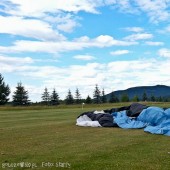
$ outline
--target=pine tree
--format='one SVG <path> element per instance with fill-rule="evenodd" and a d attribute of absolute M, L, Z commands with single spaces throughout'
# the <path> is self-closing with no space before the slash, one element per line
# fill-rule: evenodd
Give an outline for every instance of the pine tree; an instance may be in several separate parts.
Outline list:
<path fill-rule="evenodd" d="M 49 93 L 47 88 L 45 87 L 44 91 L 41 98 L 42 98 L 43 103 L 47 105 L 49 105 L 50 97 Z"/>
<path fill-rule="evenodd" d="M 154 95 L 152 93 L 150 100 L 153 102 L 157 101 L 156 100 Z"/>
<path fill-rule="evenodd" d="M 144 92 L 142 97 L 142 101 L 147 101 L 148 99 L 146 92 Z"/>
<path fill-rule="evenodd" d="M 17 84 L 16 91 L 14 91 L 13 100 L 13 105 L 28 105 L 30 102 L 30 100 L 28 100 L 29 96 L 28 95 L 28 91 L 26 91 L 24 87 L 21 82 Z"/>
<path fill-rule="evenodd" d="M 127 94 L 125 93 L 123 94 L 122 94 L 121 98 L 121 102 L 129 102 L 129 98 Z"/>
<path fill-rule="evenodd" d="M 93 99 L 94 103 L 98 103 L 97 104 L 101 103 L 101 96 L 100 95 L 101 93 L 99 89 L 97 84 L 96 83 L 95 89 L 93 95 Z"/>
<path fill-rule="evenodd" d="M 75 102 L 76 104 L 80 104 L 81 102 L 81 97 L 78 87 L 75 92 Z"/>
<path fill-rule="evenodd" d="M 70 89 L 69 88 L 68 95 L 67 95 L 65 100 L 66 104 L 69 104 L 67 105 L 72 104 L 74 103 L 74 99 L 71 93 Z"/>
<path fill-rule="evenodd" d="M 164 101 L 163 100 L 162 96 L 160 96 L 157 100 L 160 102 Z"/>
<path fill-rule="evenodd" d="M 4 79 L 0 73 L 0 105 L 3 105 L 7 103 L 9 99 L 8 97 L 10 93 L 10 89 L 8 85 L 5 84 Z"/>
<path fill-rule="evenodd" d="M 119 99 L 115 96 L 113 92 L 110 94 L 110 98 L 109 101 L 110 103 L 114 103 L 119 102 Z"/>
<path fill-rule="evenodd" d="M 104 87 L 102 91 L 102 96 L 101 101 L 102 99 L 102 103 L 106 103 L 107 102 L 105 94 Z"/>
<path fill-rule="evenodd" d="M 168 102 L 170 100 L 168 98 L 164 97 L 163 100 L 163 102 Z"/>
<path fill-rule="evenodd" d="M 90 104 L 92 103 L 92 100 L 90 96 L 88 95 L 85 101 L 85 103 Z"/>
<path fill-rule="evenodd" d="M 132 100 L 134 102 L 139 102 L 139 97 L 136 95 L 135 95 Z"/>
<path fill-rule="evenodd" d="M 50 103 L 51 101 L 51 105 L 59 105 L 60 104 L 59 100 L 59 96 L 55 89 L 56 88 L 54 88 L 51 95 L 51 99 Z"/>

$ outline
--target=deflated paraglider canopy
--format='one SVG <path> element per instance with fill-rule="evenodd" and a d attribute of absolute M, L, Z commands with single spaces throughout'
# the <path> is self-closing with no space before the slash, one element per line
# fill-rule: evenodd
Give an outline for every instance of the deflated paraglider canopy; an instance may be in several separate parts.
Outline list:
<path fill-rule="evenodd" d="M 130 128 L 144 128 L 144 131 L 156 134 L 164 134 L 168 136 L 170 136 L 170 108 L 166 109 L 167 108 L 151 107 L 138 103 L 134 103 L 130 105 L 122 107 L 109 109 L 101 111 L 95 111 L 85 112 L 81 114 L 77 117 L 77 121 L 76 125 L 81 126 L 102 127 L 119 127 L 127 129 Z"/>

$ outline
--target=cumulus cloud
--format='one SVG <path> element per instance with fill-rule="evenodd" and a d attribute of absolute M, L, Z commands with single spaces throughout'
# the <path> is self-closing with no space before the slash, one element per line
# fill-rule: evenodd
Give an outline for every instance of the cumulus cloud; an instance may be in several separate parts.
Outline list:
<path fill-rule="evenodd" d="M 165 31 L 166 32 L 170 32 L 170 25 L 169 25 L 164 29 Z"/>
<path fill-rule="evenodd" d="M 0 70 L 1 74 L 3 72 L 12 72 L 17 71 L 15 70 L 23 66 L 24 65 L 28 65 L 34 63 L 34 60 L 32 58 L 28 57 L 12 57 L 0 55 Z"/>
<path fill-rule="evenodd" d="M 138 14 L 139 12 L 138 8 L 135 8 L 134 5 L 135 2 L 130 2 L 135 0 L 120 0 L 122 1 L 116 0 L 116 2 L 114 6 L 113 7 L 118 9 L 122 12 L 134 14 Z"/>
<path fill-rule="evenodd" d="M 118 51 L 113 51 L 109 53 L 112 55 L 124 55 L 130 53 L 130 51 L 128 50 L 116 50 Z"/>
<path fill-rule="evenodd" d="M 1 24 L 0 29 L 0 33 L 4 33 L 8 34 L 24 36 L 25 37 L 34 38 L 40 40 L 52 41 L 55 40 L 59 41 L 60 40 L 65 40 L 66 38 L 62 35 L 58 33 L 59 32 L 53 30 L 51 26 L 47 23 L 39 20 L 33 19 L 25 19 L 21 17 L 13 17 L 9 16 L 5 17 L 4 16 L 0 16 L 0 22 Z"/>
<path fill-rule="evenodd" d="M 94 58 L 96 57 L 89 55 L 77 55 L 73 57 L 75 59 L 88 61 L 96 59 Z"/>
<path fill-rule="evenodd" d="M 133 34 L 126 37 L 123 39 L 126 40 L 131 41 L 144 40 L 153 38 L 153 35 L 148 33 L 136 33 L 138 34 Z"/>
<path fill-rule="evenodd" d="M 156 23 L 162 21 L 168 20 L 170 16 L 170 14 L 168 10 L 170 3 L 170 1 L 164 0 L 154 0 L 156 1 L 148 0 L 143 0 L 141 1 L 135 0 L 136 3 L 139 8 L 142 12 L 146 12 L 149 17 L 151 22 L 155 22 Z"/>
<path fill-rule="evenodd" d="M 28 57 L 21 58 L 17 57 L 12 57 L 4 56 L 0 55 L 0 63 L 3 64 L 12 64 L 16 65 L 29 64 L 33 63 L 34 61 L 32 58 Z"/>
<path fill-rule="evenodd" d="M 106 35 L 101 35 L 93 39 L 91 39 L 88 37 L 82 37 L 75 39 L 72 41 L 66 41 L 54 42 L 48 41 L 44 42 L 40 41 L 28 41 L 24 40 L 16 41 L 13 46 L 7 46 L 9 47 L 4 46 L 0 46 L 0 51 L 5 53 L 20 52 L 37 52 L 56 53 L 71 51 L 76 50 L 81 50 L 85 48 L 90 48 L 94 47 L 101 48 L 115 46 L 128 46 L 137 44 L 136 42 L 132 42 L 117 40 L 110 36 Z"/>
<path fill-rule="evenodd" d="M 75 0 L 53 0 L 50 4 L 48 0 L 21 0 L 10 0 L 6 1 L 2 0 L 1 4 L 4 8 L 3 12 L 14 15 L 19 16 L 28 16 L 41 17 L 46 13 L 54 13 L 62 11 L 67 12 L 71 12 L 76 13 L 80 11 L 85 11 L 85 12 L 97 14 L 100 13 L 99 8 L 99 7 L 106 6 L 110 6 L 114 9 L 118 9 L 122 12 L 134 14 L 139 14 L 137 15 L 144 13 L 149 17 L 150 21 L 156 23 L 162 21 L 168 20 L 170 16 L 170 13 L 168 9 L 170 4 L 170 0 L 141 0 L 143 1 L 135 0 L 94 0 L 83 0 L 79 1 Z"/>
<path fill-rule="evenodd" d="M 15 74 L 21 77 L 26 77 L 33 80 L 37 79 L 41 82 L 42 86 L 42 90 L 41 92 L 39 86 L 34 85 L 34 89 L 38 90 L 38 95 L 36 90 L 32 92 L 32 96 L 36 92 L 36 95 L 40 97 L 43 90 L 45 86 L 51 90 L 55 87 L 58 92 L 59 92 L 61 97 L 64 98 L 69 88 L 74 92 L 77 86 L 80 90 L 83 97 L 87 97 L 88 94 L 92 96 L 95 84 L 98 84 L 102 88 L 103 86 L 106 90 L 106 93 L 110 92 L 114 90 L 123 89 L 134 86 L 145 85 L 162 84 L 169 82 L 170 62 L 168 56 L 166 61 L 160 61 L 153 59 L 145 59 L 126 61 L 117 61 L 106 63 L 88 63 L 84 65 L 71 65 L 66 67 L 48 66 L 37 66 L 27 65 L 23 64 L 22 66 L 18 67 L 9 62 L 8 66 L 11 70 L 15 71 Z M 6 66 L 2 64 L 0 68 L 6 72 L 5 68 Z"/>
<path fill-rule="evenodd" d="M 170 32 L 170 25 L 169 25 L 165 27 L 160 30 L 156 31 L 159 33 L 164 34 L 169 34 Z"/>
<path fill-rule="evenodd" d="M 127 31 L 139 33 L 137 32 L 143 32 L 145 30 L 143 28 L 139 27 L 125 27 L 127 28 L 123 28 Z"/>
<path fill-rule="evenodd" d="M 75 28 L 81 26 L 78 22 L 80 19 L 81 18 L 69 13 L 59 12 L 54 15 L 50 15 L 46 14 L 44 15 L 43 20 L 53 25 L 54 25 L 55 28 L 57 28 L 57 30 L 69 33 L 73 32 Z"/>
<path fill-rule="evenodd" d="M 156 42 L 152 41 L 148 41 L 144 43 L 147 45 L 152 46 L 161 46 L 165 44 L 162 42 Z"/>
<path fill-rule="evenodd" d="M 67 1 L 69 0 L 54 0 L 49 3 L 49 1 L 47 0 L 25 0 L 19 1 L 21 0 L 8 0 L 12 3 L 17 5 L 17 12 L 16 9 L 9 9 L 8 12 L 9 13 L 16 15 L 29 16 L 37 16 L 35 17 L 41 16 L 45 13 L 50 12 L 60 11 L 75 12 L 84 11 L 92 13 L 98 13 L 98 10 L 97 12 L 96 7 L 103 5 L 105 4 L 100 0 L 97 0 L 97 2 L 95 2 L 91 0 L 84 0 L 80 1 L 74 0 Z"/>
<path fill-rule="evenodd" d="M 68 20 L 65 22 L 57 25 L 58 30 L 59 30 L 70 33 L 71 32 L 72 32 L 74 28 L 78 25 L 80 24 L 78 24 L 73 20 Z"/>
<path fill-rule="evenodd" d="M 167 58 L 170 58 L 170 49 L 163 48 L 158 51 L 159 56 Z"/>
<path fill-rule="evenodd" d="M 121 0 L 123 1 L 116 0 L 116 2 L 115 6 L 121 11 L 125 13 L 128 13 L 142 15 L 144 12 L 149 18 L 150 22 L 154 23 L 158 23 L 159 22 L 168 20 L 170 16 L 169 8 L 170 2 L 169 0 L 141 0 L 143 1 L 137 0 Z"/>

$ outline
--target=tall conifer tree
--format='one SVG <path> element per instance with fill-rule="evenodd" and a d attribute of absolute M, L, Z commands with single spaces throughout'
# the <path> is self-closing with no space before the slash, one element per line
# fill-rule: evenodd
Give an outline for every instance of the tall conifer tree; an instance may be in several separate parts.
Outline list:
<path fill-rule="evenodd" d="M 10 93 L 10 89 L 8 85 L 5 84 L 4 79 L 0 73 L 0 105 L 3 105 L 7 103 L 9 99 L 8 97 Z"/>
<path fill-rule="evenodd" d="M 101 93 L 99 89 L 97 84 L 96 83 L 95 89 L 93 95 L 93 99 L 94 103 L 98 104 L 101 103 Z"/>
<path fill-rule="evenodd" d="M 59 100 L 59 96 L 55 89 L 56 88 L 54 88 L 51 95 L 51 104 L 54 105 L 59 105 L 60 104 Z"/>
<path fill-rule="evenodd" d="M 49 105 L 50 99 L 50 95 L 47 88 L 45 87 L 44 91 L 41 98 L 42 98 L 42 102 L 46 104 L 47 105 Z"/>
<path fill-rule="evenodd" d="M 74 103 L 74 99 L 70 90 L 69 88 L 69 90 L 65 100 L 66 104 L 69 104 L 67 105 L 72 104 Z"/>
<path fill-rule="evenodd" d="M 19 83 L 18 83 L 16 87 L 16 91 L 14 91 L 13 100 L 13 104 L 16 105 L 28 105 L 30 102 L 28 94 L 28 91 L 26 91 L 24 86 L 23 86 L 21 82 Z"/>

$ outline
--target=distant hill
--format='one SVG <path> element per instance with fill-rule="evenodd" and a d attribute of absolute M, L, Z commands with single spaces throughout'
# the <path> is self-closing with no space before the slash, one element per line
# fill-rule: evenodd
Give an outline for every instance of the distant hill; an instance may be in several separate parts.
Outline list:
<path fill-rule="evenodd" d="M 170 96 L 170 86 L 162 85 L 157 85 L 155 86 L 141 86 L 129 88 L 125 90 L 120 90 L 112 92 L 106 95 L 107 100 L 109 100 L 111 95 L 112 95 L 113 92 L 114 94 L 114 95 L 120 99 L 122 95 L 126 93 L 129 97 L 130 101 L 136 94 L 138 96 L 141 101 L 144 91 L 147 95 L 147 97 L 151 97 L 149 96 L 154 95 L 156 97 L 160 97 L 160 96 L 165 98 L 169 98 Z"/>

